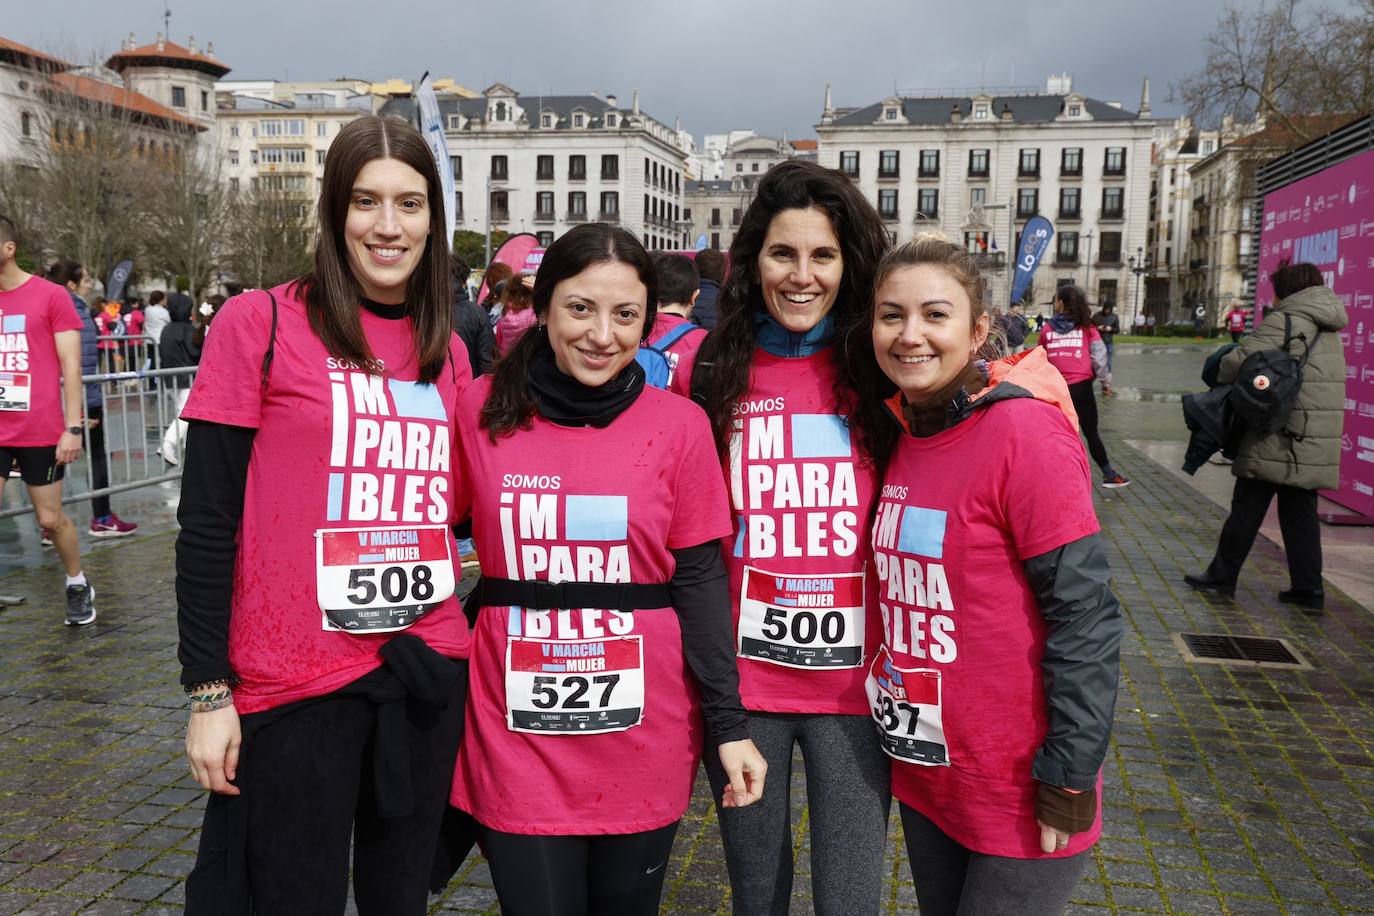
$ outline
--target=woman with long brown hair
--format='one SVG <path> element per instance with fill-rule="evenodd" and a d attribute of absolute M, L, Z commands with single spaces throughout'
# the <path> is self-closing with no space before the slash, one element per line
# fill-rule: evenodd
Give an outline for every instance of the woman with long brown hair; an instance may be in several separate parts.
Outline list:
<path fill-rule="evenodd" d="M 365 116 L 344 127 L 327 151 L 313 272 L 297 281 L 236 296 L 218 310 L 183 417 L 190 422 L 177 551 L 179 655 L 191 709 L 186 745 L 192 773 L 210 795 L 197 863 L 187 883 L 187 906 L 196 912 L 341 913 L 346 905 L 351 856 L 355 900 L 361 913 L 424 913 L 427 881 L 461 730 L 469 633 L 456 601 L 451 533 L 454 403 L 471 375 L 466 354 L 451 333 L 450 282 L 441 186 L 429 148 L 416 130 L 402 121 Z"/>
<path fill-rule="evenodd" d="M 773 773 L 772 789 L 759 806 L 719 813 L 736 914 L 786 913 L 790 904 L 793 867 L 790 786 L 794 747 L 803 750 L 811 832 L 812 900 L 818 914 L 874 913 L 878 910 L 889 802 L 887 761 L 875 742 L 864 690 L 865 666 L 882 638 L 872 582 L 865 577 L 868 552 L 865 533 L 879 477 L 864 438 L 848 421 L 859 400 L 851 371 L 853 348 L 867 345 L 864 337 L 837 332 L 855 312 L 867 313 L 874 270 L 888 240 L 878 214 L 846 176 L 812 163 L 788 161 L 765 173 L 732 245 L 730 273 L 718 299 L 719 323 L 703 344 L 686 387 L 706 409 L 733 504 L 733 529 L 723 546 L 730 584 L 741 695 L 751 714 L 750 732 Z M 719 790 L 725 775 L 706 757 L 708 775 Z"/>

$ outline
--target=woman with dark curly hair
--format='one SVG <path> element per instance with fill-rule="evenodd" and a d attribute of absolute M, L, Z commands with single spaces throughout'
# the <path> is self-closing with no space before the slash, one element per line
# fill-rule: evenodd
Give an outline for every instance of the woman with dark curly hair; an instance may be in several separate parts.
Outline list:
<path fill-rule="evenodd" d="M 687 387 L 707 411 L 733 502 L 733 530 L 724 550 L 730 581 L 741 695 L 751 713 L 750 731 L 776 780 L 760 805 L 719 811 L 736 914 L 787 913 L 793 872 L 790 782 L 794 747 L 802 748 L 810 813 L 813 904 L 818 914 L 878 912 L 888 808 L 888 765 L 874 737 L 864 690 L 865 668 L 882 636 L 872 582 L 864 579 L 868 553 L 865 530 L 876 494 L 877 476 L 862 431 L 848 423 L 857 401 L 850 347 L 868 347 L 867 331 L 850 336 L 839 330 L 868 314 L 872 277 L 888 240 L 878 214 L 848 178 L 814 163 L 788 161 L 765 174 L 730 249 L 731 269 L 718 301 L 719 323 L 704 342 Z M 725 773 L 707 756 L 707 773 L 718 792 L 725 785 Z"/>

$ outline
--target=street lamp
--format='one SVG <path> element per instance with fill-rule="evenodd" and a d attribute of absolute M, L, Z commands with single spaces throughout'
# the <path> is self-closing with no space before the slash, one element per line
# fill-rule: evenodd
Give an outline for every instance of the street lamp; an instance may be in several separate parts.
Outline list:
<path fill-rule="evenodd" d="M 1139 314 L 1140 308 L 1141 284 L 1141 277 L 1152 268 L 1152 260 L 1144 255 L 1143 247 L 1138 246 L 1136 255 L 1128 257 L 1129 270 L 1135 276 L 1136 284 L 1136 296 L 1130 323 L 1127 327 L 1134 327 L 1135 319 Z"/>

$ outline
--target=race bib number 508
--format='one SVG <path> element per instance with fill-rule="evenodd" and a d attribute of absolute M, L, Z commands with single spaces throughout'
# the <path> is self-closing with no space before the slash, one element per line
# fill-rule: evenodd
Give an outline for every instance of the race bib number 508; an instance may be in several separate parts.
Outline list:
<path fill-rule="evenodd" d="M 405 629 L 455 593 L 455 580 L 450 549 L 450 534 L 446 526 L 418 526 L 414 527 L 335 529 L 317 531 L 317 599 L 324 616 L 324 629 L 354 632 L 387 632 Z"/>

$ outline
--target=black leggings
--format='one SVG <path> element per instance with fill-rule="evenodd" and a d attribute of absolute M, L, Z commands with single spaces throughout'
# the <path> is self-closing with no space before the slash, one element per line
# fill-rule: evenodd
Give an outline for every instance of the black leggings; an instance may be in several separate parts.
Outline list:
<path fill-rule="evenodd" d="M 908 855 L 921 916 L 1055 916 L 1064 912 L 1070 896 L 1090 860 L 1090 849 L 1072 856 L 1020 859 L 975 853 L 948 836 L 926 817 L 903 803 L 900 809 Z"/>
<path fill-rule="evenodd" d="M 481 827 L 480 841 L 489 866 L 504 916 L 654 916 L 658 913 L 662 889 L 679 821 L 655 830 L 631 834 L 542 836 L 507 833 Z"/>
<path fill-rule="evenodd" d="M 1098 413 L 1093 386 L 1095 380 L 1091 378 L 1068 385 L 1073 405 L 1078 417 L 1080 428 L 1086 440 L 1089 453 L 1095 463 L 1105 471 L 1110 465 L 1106 450 L 1098 433 Z"/>

